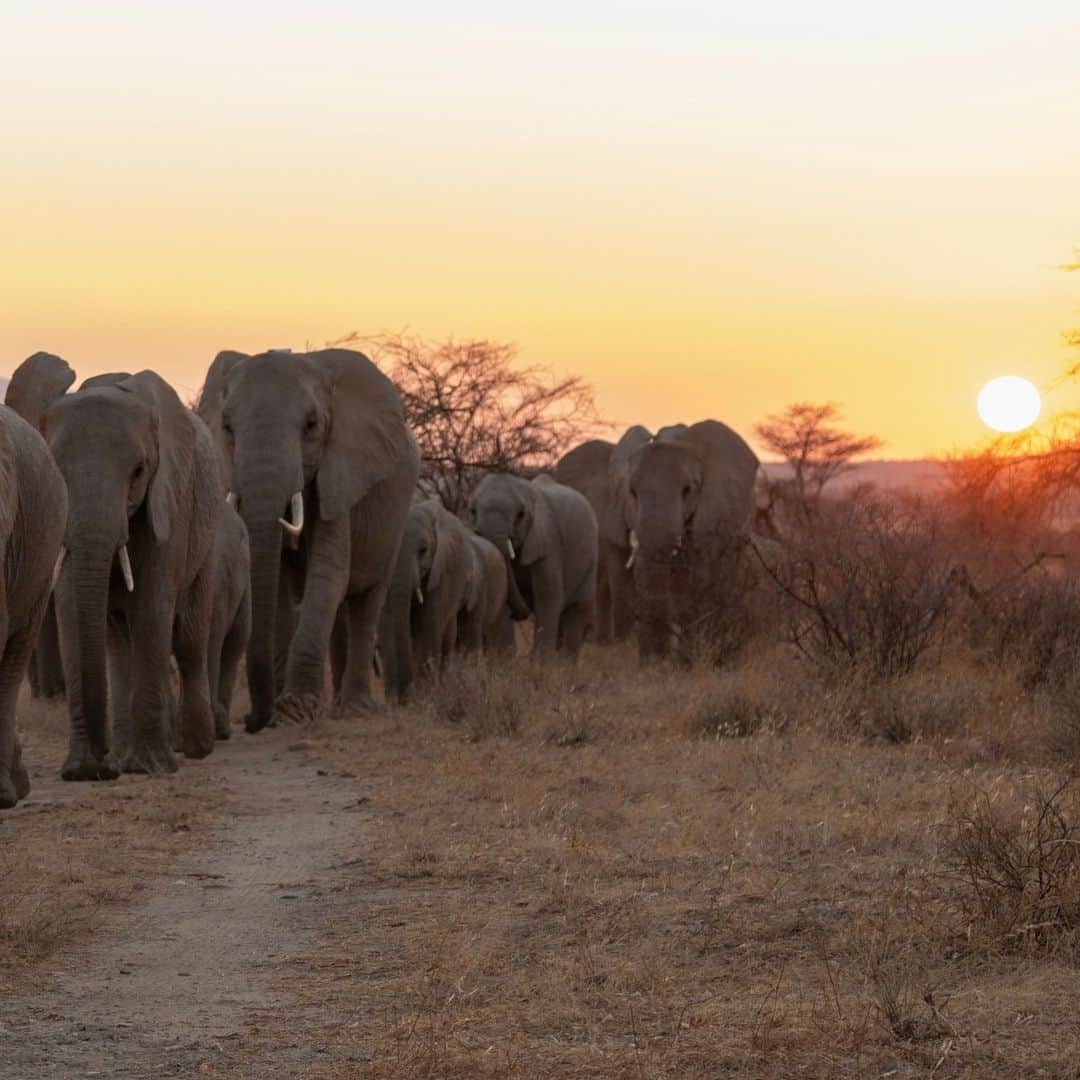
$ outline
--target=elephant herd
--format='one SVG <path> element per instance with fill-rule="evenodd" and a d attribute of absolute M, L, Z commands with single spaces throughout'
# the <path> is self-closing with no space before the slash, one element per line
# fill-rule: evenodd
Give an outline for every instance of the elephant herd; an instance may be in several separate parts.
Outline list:
<path fill-rule="evenodd" d="M 402 701 L 417 678 L 435 677 L 458 653 L 514 651 L 514 621 L 533 619 L 533 652 L 577 655 L 588 633 L 605 642 L 637 634 L 643 658 L 684 648 L 689 632 L 679 583 L 687 566 L 718 580 L 739 549 L 753 513 L 757 457 L 737 434 L 716 420 L 660 430 L 632 427 L 616 444 L 592 439 L 566 454 L 549 476 L 487 475 L 476 485 L 462 520 L 419 489 L 420 454 L 394 383 L 358 351 L 331 349 L 303 354 L 221 352 L 211 364 L 197 406 L 188 409 L 162 377 L 150 371 L 96 375 L 71 392 L 77 374 L 57 355 L 36 353 L 14 371 L 0 415 L 0 808 L 11 807 L 30 790 L 15 730 L 15 701 L 27 670 L 37 693 L 66 693 L 71 739 L 61 775 L 68 780 L 106 780 L 127 772 L 175 771 L 175 751 L 198 759 L 230 735 L 230 705 L 243 657 L 251 702 L 245 728 L 255 733 L 278 718 L 308 720 L 322 707 L 328 661 L 334 699 L 343 709 L 371 709 L 377 672 L 388 703 Z"/>

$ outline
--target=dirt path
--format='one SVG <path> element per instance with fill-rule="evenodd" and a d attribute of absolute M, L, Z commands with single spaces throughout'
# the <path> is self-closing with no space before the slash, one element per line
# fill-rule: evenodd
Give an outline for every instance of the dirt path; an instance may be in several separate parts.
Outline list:
<path fill-rule="evenodd" d="M 344 901 L 342 885 L 357 864 L 357 835 L 363 828 L 355 786 L 312 761 L 306 744 L 294 729 L 269 732 L 259 738 L 235 737 L 209 760 L 229 792 L 225 816 L 202 849 L 187 857 L 120 931 L 108 934 L 75 958 L 71 971 L 42 991 L 6 1001 L 0 1007 L 0 1078 L 181 1076 L 214 1069 L 249 1024 L 269 1028 L 289 1003 L 275 983 L 275 968 L 291 956 L 303 953 Z M 258 1075 L 300 1075 L 319 1048 L 283 1044 Z"/>

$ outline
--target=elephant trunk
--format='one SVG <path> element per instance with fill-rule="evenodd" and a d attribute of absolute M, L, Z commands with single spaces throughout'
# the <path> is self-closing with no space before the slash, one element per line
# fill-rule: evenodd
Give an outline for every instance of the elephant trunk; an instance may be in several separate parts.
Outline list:
<path fill-rule="evenodd" d="M 250 539 L 252 624 L 247 653 L 247 672 L 252 710 L 246 724 L 248 732 L 256 732 L 267 726 L 273 718 L 275 702 L 275 650 L 279 576 L 281 571 L 282 529 L 278 521 L 281 502 L 275 500 L 260 513 L 258 504 L 252 505 L 245 499 L 243 505 Z"/>
<path fill-rule="evenodd" d="M 516 558 L 519 554 L 513 547 L 509 535 L 498 535 L 489 538 L 502 556 L 506 568 L 508 588 L 508 602 L 512 616 L 515 621 L 523 621 L 529 618 L 532 612 L 529 606 L 522 595 L 516 577 Z M 513 550 L 514 556 L 510 556 Z"/>
<path fill-rule="evenodd" d="M 411 559 L 400 558 L 384 604 L 380 637 L 380 650 L 384 665 L 384 684 L 387 701 L 403 702 L 413 681 L 413 666 L 411 632 L 412 606 L 415 598 L 419 603 L 420 582 Z"/>
<path fill-rule="evenodd" d="M 108 688 L 106 661 L 106 634 L 109 588 L 113 562 L 119 545 L 99 538 L 94 540 L 83 539 L 70 551 L 56 590 L 56 604 L 64 675 L 68 696 L 73 754 L 87 745 L 96 760 L 103 761 L 109 753 L 107 714 Z"/>
<path fill-rule="evenodd" d="M 638 626 L 639 654 L 643 660 L 665 656 L 670 653 L 673 639 L 678 633 L 675 618 L 676 567 L 683 553 L 684 537 L 682 520 L 666 515 L 662 521 L 641 519 L 634 532 L 640 545 L 634 560 L 633 571 L 638 603 Z"/>

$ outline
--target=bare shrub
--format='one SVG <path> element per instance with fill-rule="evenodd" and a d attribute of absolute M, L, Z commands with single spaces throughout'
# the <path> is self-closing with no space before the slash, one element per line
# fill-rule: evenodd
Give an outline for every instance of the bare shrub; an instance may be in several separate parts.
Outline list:
<path fill-rule="evenodd" d="M 536 365 L 518 365 L 515 345 L 485 340 L 433 342 L 408 334 L 384 334 L 368 337 L 352 333 L 331 344 L 363 346 L 395 381 L 401 393 L 407 418 L 421 449 L 421 482 L 454 513 L 460 513 L 466 507 L 472 489 L 486 471 L 526 474 L 549 468 L 570 445 L 601 427 L 591 388 L 578 376 L 556 376 Z"/>
<path fill-rule="evenodd" d="M 1005 806 L 980 789 L 964 795 L 953 794 L 949 804 L 943 854 L 959 887 L 958 901 L 966 936 L 974 944 L 990 949 L 1032 949 L 1059 952 L 1075 958 L 1080 924 L 1080 803 L 1070 780 L 1049 791 L 1037 786 L 1022 807 Z"/>
<path fill-rule="evenodd" d="M 941 644 L 957 580 L 937 516 L 921 503 L 895 501 L 860 493 L 856 497 L 838 502 L 812 527 L 791 538 L 785 561 L 766 569 L 788 599 L 787 629 L 789 641 L 819 668 L 827 671 L 860 669 L 880 678 L 893 678 L 911 672 L 928 649 Z"/>
<path fill-rule="evenodd" d="M 721 674 L 706 680 L 689 701 L 684 713 L 683 722 L 686 734 L 692 737 L 713 738 L 743 737 L 753 735 L 764 727 L 783 727 L 784 716 L 758 687 L 749 683 L 742 673 L 733 672 Z"/>
<path fill-rule="evenodd" d="M 518 734 L 525 717 L 526 703 L 519 684 L 486 664 L 478 663 L 457 667 L 447 672 L 427 689 L 424 703 L 432 718 L 439 723 L 460 726 L 470 740 Z"/>

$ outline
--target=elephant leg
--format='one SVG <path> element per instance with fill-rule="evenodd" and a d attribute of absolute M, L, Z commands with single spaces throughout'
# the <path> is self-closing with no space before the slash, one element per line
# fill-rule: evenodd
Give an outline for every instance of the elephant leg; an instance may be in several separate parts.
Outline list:
<path fill-rule="evenodd" d="M 172 695 L 169 676 L 172 638 L 173 614 L 171 610 L 163 612 L 154 608 L 162 601 L 156 596 L 143 596 L 135 617 L 130 621 L 132 696 L 132 742 L 123 760 L 123 771 L 132 773 L 176 772 L 177 766 L 169 735 Z"/>
<path fill-rule="evenodd" d="M 559 647 L 560 651 L 571 658 L 576 660 L 580 653 L 589 619 L 589 605 L 575 604 L 567 608 L 560 617 L 559 638 Z"/>
<path fill-rule="evenodd" d="M 555 581 L 543 580 L 533 583 L 534 635 L 533 654 L 552 654 L 557 650 L 562 606 L 561 590 Z"/>
<path fill-rule="evenodd" d="M 32 664 L 36 669 L 40 695 L 47 700 L 63 696 L 65 692 L 65 687 L 60 649 L 58 625 L 54 600 L 50 597 L 38 636 Z"/>
<path fill-rule="evenodd" d="M 330 522 L 318 521 L 312 536 L 308 570 L 299 617 L 290 647 L 284 693 L 278 704 L 278 712 L 298 721 L 305 721 L 313 718 L 321 704 L 324 692 L 326 659 L 338 610 L 344 601 L 348 585 L 351 543 L 349 517 L 345 516 Z M 378 607 L 374 612 L 369 645 L 372 650 L 379 611 Z M 367 676 L 370 680 L 372 656 L 370 650 L 367 657 Z"/>
<path fill-rule="evenodd" d="M 278 581 L 278 597 L 275 624 L 275 650 L 274 665 L 275 695 L 279 696 L 285 692 L 286 675 L 291 646 L 296 627 L 296 591 L 291 568 L 283 564 Z"/>
<path fill-rule="evenodd" d="M 626 640 L 633 633 L 635 616 L 634 607 L 634 589 L 633 572 L 625 568 L 625 563 L 630 555 L 609 544 L 606 551 L 606 573 L 609 595 L 612 640 L 617 642 Z"/>
<path fill-rule="evenodd" d="M 217 693 L 215 699 L 215 738 L 225 741 L 231 737 L 230 712 L 239 665 L 247 646 L 251 622 L 250 605 L 245 597 L 221 648 Z"/>
<path fill-rule="evenodd" d="M 181 682 L 181 742 L 184 755 L 190 758 L 204 758 L 212 752 L 214 745 L 214 718 L 211 702 L 207 655 L 213 608 L 213 570 L 210 564 L 197 575 L 178 614 L 174 646 Z"/>
<path fill-rule="evenodd" d="M 19 691 L 34 645 L 34 634 L 29 627 L 16 632 L 7 642 L 0 663 L 0 809 L 11 808 L 30 791 L 29 778 L 21 758 L 21 750 L 16 731 L 16 708 Z"/>
<path fill-rule="evenodd" d="M 215 601 L 211 622 L 206 652 L 207 679 L 216 739 L 228 739 L 227 713 L 224 720 L 225 733 L 222 735 L 221 698 L 221 681 L 222 655 L 226 637 L 231 627 L 228 617 L 219 604 Z"/>
<path fill-rule="evenodd" d="M 601 559 L 598 568 L 596 594 L 596 611 L 594 636 L 597 642 L 605 644 L 610 642 L 614 639 L 613 626 L 613 611 L 611 586 L 606 560 Z"/>
<path fill-rule="evenodd" d="M 130 750 L 133 740 L 131 708 L 131 645 L 126 620 L 123 615 L 110 615 L 107 622 L 107 640 L 112 722 L 113 729 L 111 742 L 115 755 L 122 760 Z"/>
<path fill-rule="evenodd" d="M 36 649 L 32 654 L 29 661 L 27 671 L 27 677 L 29 682 L 31 695 L 32 699 L 38 699 L 42 697 L 41 683 L 39 669 L 39 659 Z"/>
<path fill-rule="evenodd" d="M 339 607 L 335 620 L 331 640 L 330 656 L 334 701 L 340 702 L 343 682 L 348 659 L 348 616 L 347 612 L 348 600 Z"/>
<path fill-rule="evenodd" d="M 439 659 L 439 672 L 445 672 L 457 644 L 458 630 L 457 617 L 448 619 L 444 630 Z"/>
<path fill-rule="evenodd" d="M 346 606 L 348 626 L 348 656 L 342 687 L 341 702 L 344 707 L 352 709 L 371 710 L 374 706 L 371 683 L 376 633 L 386 594 L 386 587 L 376 586 L 363 593 L 349 597 Z"/>

